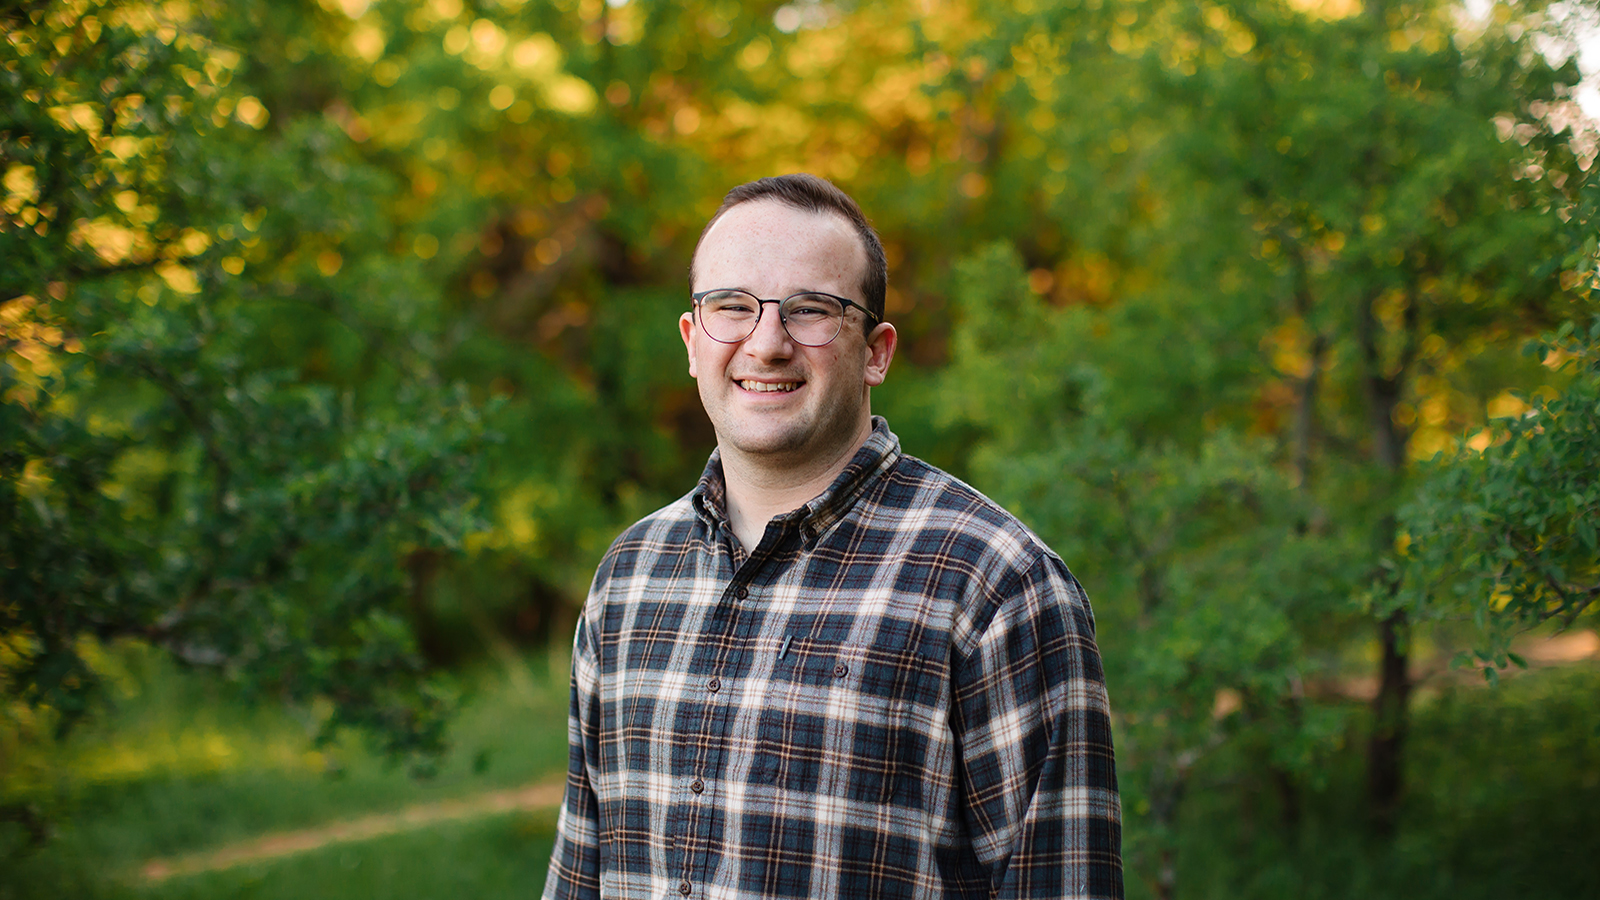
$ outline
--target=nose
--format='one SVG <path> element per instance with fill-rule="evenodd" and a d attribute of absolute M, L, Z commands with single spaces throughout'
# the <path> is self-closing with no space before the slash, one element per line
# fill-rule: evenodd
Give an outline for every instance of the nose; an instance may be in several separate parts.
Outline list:
<path fill-rule="evenodd" d="M 761 301 L 762 311 L 755 329 L 743 342 L 741 350 L 759 359 L 768 360 L 777 360 L 790 358 L 794 352 L 794 344 L 783 325 L 779 307 L 775 301 Z"/>

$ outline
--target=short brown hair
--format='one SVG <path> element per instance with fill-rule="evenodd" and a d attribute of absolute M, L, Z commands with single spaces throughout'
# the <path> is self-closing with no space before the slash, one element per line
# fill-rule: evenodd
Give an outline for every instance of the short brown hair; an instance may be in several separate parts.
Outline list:
<path fill-rule="evenodd" d="M 861 287 L 863 304 L 880 323 L 884 320 L 887 279 L 886 257 L 880 238 L 853 199 L 829 181 L 805 172 L 760 178 L 731 189 L 703 229 L 696 245 L 690 268 L 691 290 L 693 281 L 693 261 L 706 234 L 722 215 L 735 206 L 759 199 L 773 199 L 799 210 L 821 214 L 834 213 L 846 219 L 855 229 L 862 243 L 868 263 Z M 865 329 L 871 330 L 873 322 L 868 321 Z"/>

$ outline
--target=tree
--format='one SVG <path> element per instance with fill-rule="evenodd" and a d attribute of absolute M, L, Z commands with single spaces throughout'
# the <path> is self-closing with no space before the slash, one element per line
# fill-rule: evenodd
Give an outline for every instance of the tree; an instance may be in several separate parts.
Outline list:
<path fill-rule="evenodd" d="M 1562 212 L 1566 240 L 1563 280 L 1581 299 L 1578 311 L 1556 331 L 1524 346 L 1524 355 L 1537 356 L 1555 383 L 1524 394 L 1504 394 L 1498 420 L 1430 460 L 1411 500 L 1401 509 L 1396 568 L 1402 578 L 1401 595 L 1414 615 L 1424 618 L 1470 618 L 1479 637 L 1471 651 L 1458 654 L 1454 664 L 1475 666 L 1492 682 L 1500 669 L 1524 662 L 1509 649 L 1512 636 L 1553 619 L 1565 630 L 1593 611 L 1600 596 L 1600 550 L 1595 537 L 1596 490 L 1591 476 L 1600 460 L 1600 318 L 1593 317 L 1599 259 L 1595 227 L 1600 206 L 1600 180 L 1588 178 Z M 1583 309 L 1592 316 L 1584 327 Z"/>
<path fill-rule="evenodd" d="M 1564 223 L 1588 168 L 1554 118 L 1578 73 L 1529 50 L 1539 11 L 1526 8 L 1462 32 L 1445 6 L 1373 3 L 1358 16 L 1328 18 L 1275 2 L 1192 7 L 1129 3 L 1079 15 L 1053 9 L 996 31 L 994 57 L 1037 80 L 1038 34 L 1062 34 L 1053 90 L 1029 83 L 1034 97 L 1054 97 L 1061 145 L 1081 147 L 1072 84 L 1136 81 L 1097 137 L 1101 148 L 1072 159 L 1105 198 L 1122 185 L 1127 205 L 1104 213 L 1065 190 L 1044 205 L 1077 260 L 1019 241 L 1027 265 L 986 252 L 971 259 L 947 392 L 966 397 L 959 422 L 981 433 L 972 474 L 1056 543 L 1113 572 L 1085 576 L 1103 618 L 1109 677 L 1119 704 L 1132 815 L 1147 818 L 1155 843 L 1139 848 L 1162 896 L 1174 891 L 1168 835 L 1195 764 L 1225 742 L 1257 752 L 1288 823 L 1349 727 L 1334 687 L 1362 627 L 1375 627 L 1380 661 L 1368 735 L 1369 806 L 1378 833 L 1392 828 L 1400 794 L 1408 696 L 1410 614 L 1389 561 L 1414 460 L 1431 456 L 1508 384 L 1541 384 L 1546 373 L 1516 362 L 1516 344 L 1575 311 Z M 1096 254 L 1110 262 L 1113 304 L 1059 289 Z"/>
<path fill-rule="evenodd" d="M 348 138 L 324 123 L 297 121 L 272 129 L 263 103 L 232 82 L 242 54 L 209 38 L 177 7 L 81 2 L 9 6 L 1 71 L 8 100 L 0 124 L 0 161 L 7 193 L 0 237 L 4 361 L 0 368 L 0 555 L 5 601 L 0 607 L 0 683 L 4 699 L 48 711 L 60 733 L 90 709 L 99 681 L 81 642 L 135 638 L 164 646 L 189 664 L 219 668 L 246 693 L 333 701 L 323 737 L 346 725 L 363 728 L 391 752 L 427 760 L 441 749 L 450 693 L 424 666 L 404 614 L 408 556 L 456 547 L 475 526 L 475 458 L 486 437 L 478 405 L 444 383 L 411 333 L 436 290 L 416 264 L 396 266 L 387 251 L 394 238 L 373 199 L 390 191 L 386 175 L 353 157 Z"/>
<path fill-rule="evenodd" d="M 1600 550 L 1595 523 L 1600 497 L 1593 475 L 1600 463 L 1600 319 L 1584 330 L 1565 325 L 1551 340 L 1529 346 L 1545 365 L 1571 376 L 1570 385 L 1553 397 L 1533 395 L 1524 412 L 1503 419 L 1433 460 L 1413 499 L 1400 512 L 1402 593 L 1416 616 L 1468 616 L 1481 636 L 1471 653 L 1461 653 L 1455 663 L 1477 666 L 1490 681 L 1509 664 L 1526 665 L 1509 647 L 1512 636 L 1553 619 L 1567 629 L 1600 606 Z"/>

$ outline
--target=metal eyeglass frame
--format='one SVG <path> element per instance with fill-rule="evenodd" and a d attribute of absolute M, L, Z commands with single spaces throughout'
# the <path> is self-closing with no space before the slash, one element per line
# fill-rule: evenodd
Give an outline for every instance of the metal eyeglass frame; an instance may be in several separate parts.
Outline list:
<path fill-rule="evenodd" d="M 757 330 L 766 303 L 778 304 L 781 325 L 790 339 L 803 346 L 812 347 L 822 347 L 832 343 L 844 329 L 845 316 L 841 315 L 839 328 L 825 341 L 813 344 L 799 339 L 789 331 L 787 318 L 783 313 L 783 304 L 789 300 L 802 295 L 817 295 L 827 297 L 840 303 L 843 311 L 853 308 L 861 310 L 868 320 L 881 322 L 881 318 L 860 303 L 822 291 L 812 290 L 799 291 L 780 299 L 764 299 L 742 289 L 716 288 L 690 294 L 696 309 L 696 316 L 702 331 L 709 338 L 719 343 L 736 344 L 748 339 Z M 749 297 L 757 303 L 757 314 L 748 333 L 736 340 L 724 340 L 713 335 L 705 325 L 704 315 L 698 310 L 704 297 L 719 293 L 738 293 Z"/>

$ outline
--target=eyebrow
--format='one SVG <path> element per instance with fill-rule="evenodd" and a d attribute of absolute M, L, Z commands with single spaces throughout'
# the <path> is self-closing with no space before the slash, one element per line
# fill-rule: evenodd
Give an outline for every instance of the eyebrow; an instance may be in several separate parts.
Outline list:
<path fill-rule="evenodd" d="M 747 287 L 733 287 L 723 286 L 719 287 L 708 288 L 704 291 L 695 291 L 691 293 L 703 293 L 720 290 L 737 290 L 751 295 L 761 299 L 784 299 L 788 297 L 806 293 L 815 293 L 839 297 L 843 299 L 850 299 L 841 295 L 836 295 L 828 291 L 809 287 L 791 291 L 778 298 L 761 298 L 759 292 Z M 858 301 L 851 300 L 852 304 Z"/>

